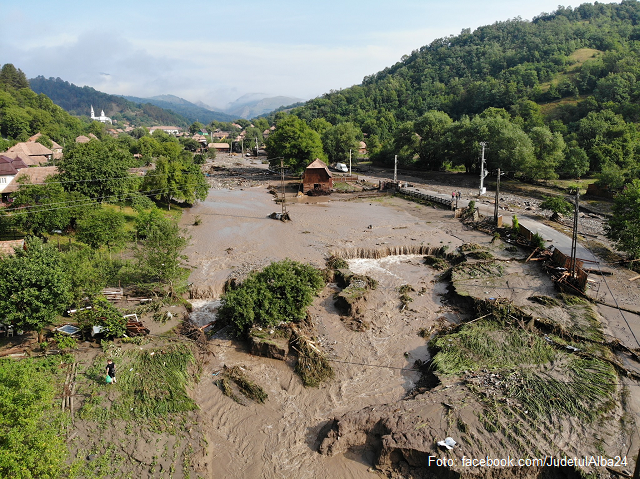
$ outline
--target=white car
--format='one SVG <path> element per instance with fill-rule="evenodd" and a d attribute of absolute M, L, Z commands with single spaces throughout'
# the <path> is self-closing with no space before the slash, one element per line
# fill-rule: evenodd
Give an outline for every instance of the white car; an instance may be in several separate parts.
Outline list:
<path fill-rule="evenodd" d="M 337 171 L 344 172 L 349 172 L 349 170 L 346 164 L 340 163 L 336 163 L 335 168 Z"/>

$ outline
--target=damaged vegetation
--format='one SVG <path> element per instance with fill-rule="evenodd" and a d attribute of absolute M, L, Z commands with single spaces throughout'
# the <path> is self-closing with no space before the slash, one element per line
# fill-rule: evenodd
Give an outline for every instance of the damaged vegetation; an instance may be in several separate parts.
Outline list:
<path fill-rule="evenodd" d="M 601 420 L 613 419 L 609 414 L 616 408 L 620 399 L 617 385 L 619 381 L 612 353 L 604 345 L 595 343 L 579 329 L 568 331 L 560 327 L 563 333 L 559 336 L 535 328 L 536 320 L 506 300 L 487 301 L 475 300 L 475 310 L 483 316 L 433 338 L 428 344 L 433 355 L 429 370 L 444 382 L 461 378 L 485 409 L 476 414 L 485 431 L 494 433 L 500 431 L 522 452 L 534 452 L 534 447 L 555 448 L 554 437 L 545 435 L 544 442 L 535 446 L 528 441 L 538 433 L 540 427 L 552 430 L 564 421 L 584 421 L 589 424 Z M 586 308 L 590 305 L 564 305 L 554 298 L 536 296 L 529 300 L 556 308 L 563 307 L 569 316 L 575 313 L 575 307 Z M 539 323 L 544 329 L 555 326 L 546 318 Z M 600 329 L 595 313 L 590 319 L 592 327 Z"/>
<path fill-rule="evenodd" d="M 334 377 L 334 372 L 325 354 L 319 350 L 317 346 L 309 338 L 297 331 L 293 334 L 292 343 L 292 347 L 298 352 L 298 359 L 295 368 L 295 372 L 300 376 L 305 387 L 317 387 L 323 382 Z"/>
<path fill-rule="evenodd" d="M 117 388 L 111 389 L 110 402 L 104 401 L 107 392 L 98 385 L 104 384 L 104 365 L 106 361 L 105 356 L 98 356 L 91 367 L 86 373 L 86 377 L 89 381 L 81 385 L 81 392 L 89 394 L 80 411 L 81 418 L 102 421 L 109 419 L 134 419 L 149 418 L 194 410 L 198 407 L 189 396 L 187 390 L 196 382 L 197 368 L 193 354 L 189 347 L 183 344 L 165 344 L 155 348 L 142 350 L 134 349 L 122 352 L 118 349 L 110 349 L 109 356 L 118 356 L 114 361 L 119 369 Z"/>
<path fill-rule="evenodd" d="M 244 404 L 242 400 L 235 393 L 232 383 L 236 386 L 237 390 L 244 396 L 249 399 L 262 404 L 268 399 L 268 395 L 262 387 L 251 381 L 245 373 L 245 369 L 238 366 L 228 367 L 225 365 L 221 374 L 221 378 L 216 382 L 221 389 L 224 395 L 229 397 L 239 404 Z"/>

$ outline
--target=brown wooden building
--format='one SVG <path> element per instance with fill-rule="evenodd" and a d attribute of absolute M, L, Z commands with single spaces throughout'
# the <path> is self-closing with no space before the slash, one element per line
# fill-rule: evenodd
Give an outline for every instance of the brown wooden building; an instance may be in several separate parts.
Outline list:
<path fill-rule="evenodd" d="M 303 177 L 303 193 L 309 193 L 310 191 L 323 192 L 329 192 L 333 187 L 333 177 L 326 164 L 321 159 L 316 159 L 306 168 Z"/>

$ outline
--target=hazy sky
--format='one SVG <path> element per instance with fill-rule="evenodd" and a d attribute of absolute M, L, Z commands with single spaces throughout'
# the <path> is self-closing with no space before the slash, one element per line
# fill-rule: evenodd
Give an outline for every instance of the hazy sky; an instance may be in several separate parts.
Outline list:
<path fill-rule="evenodd" d="M 363 78 L 397 62 L 404 55 L 440 37 L 459 34 L 463 28 L 472 28 L 517 17 L 529 20 L 543 12 L 553 12 L 559 0 L 395 0 L 327 0 L 315 2 L 284 0 L 195 1 L 187 2 L 156 0 L 115 0 L 83 3 L 64 0 L 0 0 L 0 64 L 12 63 L 30 78 L 37 76 L 58 77 L 81 86 L 87 85 L 107 93 L 146 97 L 161 94 L 171 94 L 221 107 L 247 93 L 291 96 L 305 99 L 360 83 Z"/>

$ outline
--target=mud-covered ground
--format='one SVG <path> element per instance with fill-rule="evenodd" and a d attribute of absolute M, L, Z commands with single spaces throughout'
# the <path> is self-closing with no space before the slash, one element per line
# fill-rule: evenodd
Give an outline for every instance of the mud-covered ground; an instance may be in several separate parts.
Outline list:
<path fill-rule="evenodd" d="M 351 270 L 371 275 L 381 283 L 369 298 L 365 315 L 370 327 L 363 332 L 353 331 L 334 306 L 333 295 L 338 288 L 330 284 L 311 307 L 311 316 L 318 335 L 318 342 L 333 361 L 336 377 L 318 388 L 305 389 L 289 363 L 248 355 L 246 345 L 219 334 L 208 343 L 212 353 L 194 393 L 200 408 L 199 416 L 208 444 L 194 460 L 196 472 L 203 477 L 373 477 L 379 449 L 364 427 L 355 427 L 348 447 L 334 449 L 340 454 L 320 455 L 318 449 L 336 418 L 362 415 L 365 422 L 377 417 L 376 410 L 399 428 L 393 433 L 406 435 L 409 428 L 428 431 L 429 443 L 423 450 L 440 453 L 431 439 L 450 434 L 459 415 L 465 428 L 480 428 L 476 410 L 481 406 L 467 392 L 444 386 L 423 401 L 432 404 L 419 414 L 431 416 L 414 423 L 399 420 L 412 406 L 403 400 L 419 381 L 420 375 L 413 367 L 416 360 L 429 360 L 426 341 L 417 334 L 421 330 L 431 331 L 471 318 L 468 311 L 445 300 L 446 284 L 435 280 L 438 272 L 423 264 L 421 256 L 393 256 L 378 260 L 350 260 Z M 187 253 L 195 269 L 191 276 L 192 290 L 204 308 L 219 296 L 226 280 L 284 258 L 309 262 L 321 268 L 331 252 L 417 246 L 448 246 L 451 250 L 465 243 L 488 245 L 491 238 L 453 219 L 451 212 L 387 196 L 350 199 L 346 194 L 317 199 L 302 198 L 287 205 L 292 221 L 284 224 L 267 216 L 281 208 L 267 191 L 267 184 L 277 184 L 277 178 L 271 178 L 262 170 L 265 166 L 227 163 L 222 172 L 224 183 L 213 170 L 210 181 L 215 185 L 206 201 L 196 206 L 183 220 L 193 239 Z M 511 260 L 504 279 L 475 285 L 474 294 L 489 298 L 505 298 L 521 302 L 531 295 L 553 295 L 553 287 L 536 264 L 525 265 Z M 243 366 L 250 377 L 270 394 L 264 406 L 247 401 L 243 406 L 224 396 L 214 382 L 222 366 Z M 624 271 L 607 278 L 607 286 L 601 285 L 631 309 L 638 307 L 637 283 L 629 283 Z M 637 318 L 623 317 L 616 311 L 601 311 L 605 331 L 612 336 L 640 334 Z M 575 429 L 575 423 L 564 423 L 560 443 L 566 452 L 589 451 L 596 443 L 580 448 L 582 434 L 594 432 L 590 429 Z M 502 438 L 483 429 L 483 437 L 473 446 L 465 444 L 461 452 L 500 451 Z M 609 454 L 617 450 L 632 457 L 638 444 L 638 438 L 599 446 Z M 630 419 L 637 418 L 639 388 L 631 386 L 625 398 Z M 410 303 L 403 310 L 398 287 L 407 283 L 415 289 Z M 496 255 L 505 260 L 527 257 L 525 251 L 507 252 L 498 245 Z M 528 441 L 539 440 L 544 454 L 545 430 L 532 433 Z M 241 181 L 235 184 L 229 168 L 243 168 Z M 196 215 L 203 220 L 197 227 L 192 224 Z M 205 323 L 211 311 L 201 315 L 200 322 Z M 453 414 L 443 403 L 456 406 Z"/>

